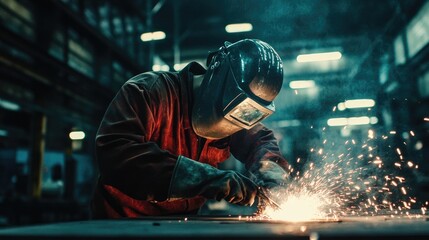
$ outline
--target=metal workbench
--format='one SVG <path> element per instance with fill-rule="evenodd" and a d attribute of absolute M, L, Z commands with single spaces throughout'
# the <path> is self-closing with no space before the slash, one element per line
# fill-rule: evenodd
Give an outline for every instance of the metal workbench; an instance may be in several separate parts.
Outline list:
<path fill-rule="evenodd" d="M 331 221 L 288 222 L 269 220 L 262 220 L 250 217 L 208 217 L 199 216 L 195 217 L 157 217 L 133 219 L 107 220 L 94 220 L 27 226 L 0 229 L 0 239 L 248 239 L 332 239 L 429 239 L 429 221 L 427 217 L 411 218 L 393 218 L 380 216 L 372 217 L 354 217 Z"/>

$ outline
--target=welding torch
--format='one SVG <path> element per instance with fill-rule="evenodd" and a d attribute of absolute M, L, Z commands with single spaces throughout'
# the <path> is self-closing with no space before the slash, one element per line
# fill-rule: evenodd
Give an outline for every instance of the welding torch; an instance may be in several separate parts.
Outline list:
<path fill-rule="evenodd" d="M 280 210 L 282 209 L 278 203 L 273 200 L 273 199 L 269 197 L 265 189 L 261 187 L 258 187 L 257 195 L 260 199 L 265 201 L 271 207 L 276 210 Z"/>

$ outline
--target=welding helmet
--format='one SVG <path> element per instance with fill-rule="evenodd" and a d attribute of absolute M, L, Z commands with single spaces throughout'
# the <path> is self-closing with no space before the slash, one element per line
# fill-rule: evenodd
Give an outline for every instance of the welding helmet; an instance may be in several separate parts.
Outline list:
<path fill-rule="evenodd" d="M 196 94 L 192 114 L 192 125 L 194 130 L 197 135 L 210 139 L 219 139 L 229 136 L 242 129 L 249 129 L 270 115 L 276 110 L 273 101 L 278 94 L 282 86 L 283 78 L 283 68 L 281 59 L 274 49 L 268 44 L 262 41 L 253 39 L 244 39 L 232 44 L 227 42 L 216 51 L 209 54 L 207 61 L 208 69 Z"/>

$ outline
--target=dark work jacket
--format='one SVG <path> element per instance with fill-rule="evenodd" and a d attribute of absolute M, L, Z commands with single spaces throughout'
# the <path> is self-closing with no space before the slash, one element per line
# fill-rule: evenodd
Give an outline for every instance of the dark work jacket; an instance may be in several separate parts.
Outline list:
<path fill-rule="evenodd" d="M 173 171 L 177 158 L 181 155 L 216 167 L 221 162 L 225 161 L 232 153 L 234 157 L 243 162 L 249 170 L 258 160 L 267 159 L 277 162 L 285 168 L 287 164 L 280 153 L 277 142 L 272 132 L 260 124 L 249 130 L 242 130 L 227 138 L 219 140 L 210 140 L 202 141 L 194 132 L 191 125 L 191 108 L 193 99 L 192 80 L 194 75 L 201 75 L 205 73 L 205 69 L 197 63 L 191 63 L 180 72 L 153 72 L 143 73 L 132 78 L 123 85 L 108 107 L 99 127 L 96 138 L 96 157 L 100 175 L 92 203 L 92 211 L 94 218 L 105 218 L 134 217 L 152 215 L 190 214 L 195 212 L 204 204 L 205 200 L 201 195 L 190 199 L 168 200 L 167 195 Z M 199 152 L 199 144 L 202 144 Z"/>

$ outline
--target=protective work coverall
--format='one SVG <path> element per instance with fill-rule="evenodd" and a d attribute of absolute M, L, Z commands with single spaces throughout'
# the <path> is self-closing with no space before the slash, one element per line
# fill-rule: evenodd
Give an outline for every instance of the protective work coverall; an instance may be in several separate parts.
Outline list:
<path fill-rule="evenodd" d="M 95 191 L 92 203 L 92 213 L 94 218 L 107 218 L 134 217 L 152 215 L 171 215 L 196 213 L 205 202 L 206 198 L 198 195 L 180 199 L 169 199 L 168 193 L 176 163 L 180 155 L 215 167 L 232 155 L 245 164 L 246 168 L 262 181 L 264 180 L 262 160 L 275 163 L 287 170 L 287 163 L 281 154 L 273 132 L 260 123 L 250 129 L 243 129 L 226 138 L 216 140 L 200 138 L 193 130 L 191 123 L 191 108 L 193 104 L 192 80 L 194 75 L 203 75 L 206 71 L 199 63 L 192 62 L 180 72 L 148 72 L 133 77 L 124 84 L 110 104 L 101 122 L 96 139 L 96 156 L 100 174 Z"/>

